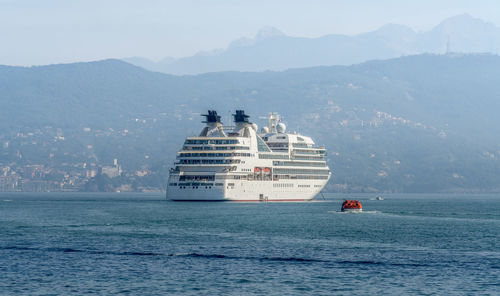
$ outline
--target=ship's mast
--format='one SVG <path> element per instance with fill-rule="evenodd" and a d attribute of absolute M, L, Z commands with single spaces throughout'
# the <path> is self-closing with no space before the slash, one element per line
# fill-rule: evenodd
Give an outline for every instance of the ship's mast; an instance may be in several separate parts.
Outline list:
<path fill-rule="evenodd" d="M 280 115 L 278 113 L 272 112 L 268 114 L 268 127 L 270 132 L 273 133 L 277 133 L 277 124 L 278 124 L 280 119 Z"/>

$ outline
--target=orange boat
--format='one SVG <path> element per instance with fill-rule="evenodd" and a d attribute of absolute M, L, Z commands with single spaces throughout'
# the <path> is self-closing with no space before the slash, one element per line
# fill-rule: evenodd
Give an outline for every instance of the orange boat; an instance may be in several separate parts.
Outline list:
<path fill-rule="evenodd" d="M 361 212 L 362 211 L 362 207 L 361 203 L 357 200 L 345 200 L 342 205 L 341 211 L 357 212 Z"/>

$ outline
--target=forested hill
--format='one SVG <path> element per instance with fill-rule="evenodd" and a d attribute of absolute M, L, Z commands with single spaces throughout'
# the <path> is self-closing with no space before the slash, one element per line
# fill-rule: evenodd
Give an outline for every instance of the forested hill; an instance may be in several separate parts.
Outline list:
<path fill-rule="evenodd" d="M 46 167 L 91 162 L 99 166 L 111 164 L 116 157 L 125 170 L 132 172 L 141 169 L 153 171 L 164 177 L 186 135 L 198 134 L 202 126 L 200 114 L 209 109 L 217 109 L 227 123 L 227 112 L 243 108 L 255 123 L 261 124 L 260 116 L 272 111 L 282 113 L 289 128 L 311 136 L 319 143 L 327 147 L 329 163 L 334 175 L 327 190 L 348 191 L 435 192 L 448 191 L 500 191 L 500 148 L 498 111 L 500 106 L 500 57 L 493 55 L 467 55 L 449 54 L 411 56 L 389 60 L 374 61 L 352 66 L 319 67 L 287 70 L 282 72 L 222 72 L 191 76 L 174 76 L 153 72 L 116 60 L 25 68 L 0 66 L 0 134 L 1 150 L 0 166 L 22 166 L 40 164 Z M 158 186 L 165 181 L 157 178 Z"/>

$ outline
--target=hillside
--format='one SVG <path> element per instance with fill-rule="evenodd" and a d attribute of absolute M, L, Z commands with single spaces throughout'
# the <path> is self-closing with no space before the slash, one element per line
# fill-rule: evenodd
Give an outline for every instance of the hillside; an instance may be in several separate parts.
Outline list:
<path fill-rule="evenodd" d="M 88 178 L 88 170 L 112 165 L 115 158 L 129 176 L 128 181 L 115 180 L 115 188 L 133 179 L 132 189 L 147 186 L 158 189 L 165 183 L 164 179 L 185 136 L 199 133 L 201 126 L 199 114 L 209 109 L 217 109 L 227 123 L 227 112 L 241 108 L 251 115 L 250 119 L 260 124 L 259 117 L 274 110 L 282 114 L 290 129 L 312 136 L 318 143 L 326 146 L 329 153 L 328 162 L 335 176 L 326 189 L 332 191 L 424 192 L 500 191 L 500 141 L 497 137 L 500 127 L 497 111 L 500 104 L 500 57 L 493 55 L 418 55 L 382 61 L 374 61 L 352 66 L 315 67 L 277 72 L 225 72 L 181 77 L 151 72 L 117 60 L 26 68 L 0 66 L 0 165 L 5 179 L 14 172 L 26 179 L 47 180 L 60 177 L 67 184 L 78 184 L 77 180 Z"/>

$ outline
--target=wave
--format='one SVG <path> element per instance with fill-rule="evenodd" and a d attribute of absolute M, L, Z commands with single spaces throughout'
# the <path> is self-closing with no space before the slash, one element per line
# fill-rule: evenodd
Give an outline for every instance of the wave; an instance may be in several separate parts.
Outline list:
<path fill-rule="evenodd" d="M 210 259 L 235 260 L 254 260 L 262 262 L 280 262 L 303 263 L 324 263 L 336 265 L 356 265 L 389 266 L 412 267 L 422 267 L 429 266 L 428 264 L 416 263 L 400 263 L 365 260 L 323 260 L 310 258 L 294 257 L 271 257 L 265 256 L 261 257 L 255 256 L 234 256 L 219 254 L 205 254 L 193 252 L 183 253 L 161 253 L 149 252 L 127 251 L 107 251 L 91 250 L 67 248 L 41 248 L 14 246 L 8 246 L 4 247 L 0 247 L 0 249 L 8 250 L 31 251 L 44 251 L 51 252 L 74 253 L 82 253 L 104 255 L 131 256 L 152 256 L 175 257 Z"/>
<path fill-rule="evenodd" d="M 392 263 L 388 262 L 372 261 L 368 260 L 368 261 L 361 260 L 363 261 L 337 261 L 336 263 L 340 264 L 355 265 L 373 265 L 392 266 L 413 267 L 422 267 L 429 266 L 428 264 L 410 263 Z"/>
<path fill-rule="evenodd" d="M 7 250 L 32 251 L 60 252 L 65 253 L 81 253 L 105 255 L 139 256 L 154 256 L 177 257 L 203 258 L 210 259 L 225 259 L 248 260 L 273 261 L 294 262 L 330 262 L 328 261 L 315 259 L 295 257 L 264 257 L 242 256 L 231 256 L 219 254 L 203 254 L 194 252 L 188 253 L 174 253 L 170 254 L 166 253 L 144 252 L 130 251 L 108 251 L 90 250 L 67 248 L 39 248 L 33 247 L 11 246 L 4 247 L 0 247 L 0 249 Z"/>
<path fill-rule="evenodd" d="M 28 247 L 10 246 L 5 247 L 0 247 L 0 249 L 7 250 L 33 251 L 61 252 L 66 253 L 81 253 L 105 255 L 128 255 L 149 256 L 160 256 L 166 254 L 147 252 L 128 252 L 110 251 L 88 250 L 84 250 L 69 248 L 44 248 Z"/>
<path fill-rule="evenodd" d="M 194 257 L 198 257 L 210 259 L 212 258 L 223 259 L 253 260 L 268 261 L 274 261 L 295 262 L 327 262 L 329 261 L 315 259 L 295 257 L 264 257 L 242 256 L 230 256 L 218 254 L 211 254 L 189 253 L 183 253 L 179 254 L 175 254 L 175 256 Z"/>

